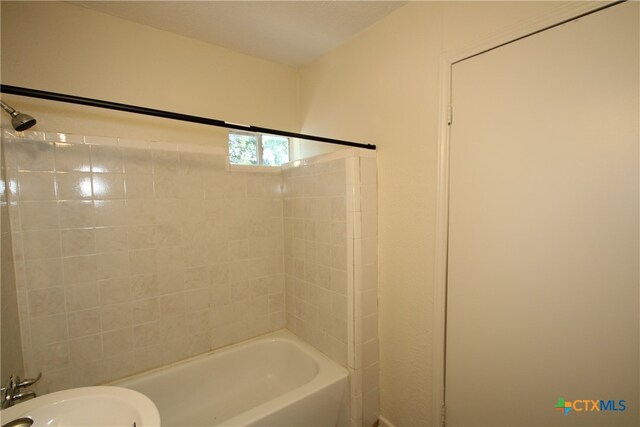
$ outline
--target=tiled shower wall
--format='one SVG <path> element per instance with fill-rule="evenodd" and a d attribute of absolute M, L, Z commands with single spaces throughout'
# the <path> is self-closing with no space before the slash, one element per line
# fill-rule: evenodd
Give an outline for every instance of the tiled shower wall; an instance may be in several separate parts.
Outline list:
<path fill-rule="evenodd" d="M 351 396 L 351 415 L 352 425 L 369 427 L 377 423 L 379 416 L 379 364 L 377 278 L 377 183 L 376 160 L 374 156 L 361 156 L 349 160 L 353 166 L 353 178 L 347 186 L 348 190 L 352 196 L 347 209 L 348 221 L 353 223 L 352 243 L 353 247 L 353 313 L 350 317 L 353 321 L 353 339 L 354 351 L 349 360 L 349 369 L 352 377 Z"/>
<path fill-rule="evenodd" d="M 343 366 L 347 366 L 348 312 L 347 234 L 346 195 L 346 164 L 345 157 L 330 161 L 307 164 L 297 167 L 285 168 L 283 172 L 284 196 L 283 210 L 284 214 L 285 277 L 287 328 L 331 357 Z"/>
<path fill-rule="evenodd" d="M 226 172 L 222 149 L 205 152 L 200 148 L 153 143 L 27 131 L 28 138 L 6 131 L 3 135 L 6 153 L 11 224 L 23 342 L 27 375 L 44 374 L 38 390 L 42 392 L 102 383 L 285 327 L 281 174 Z"/>
<path fill-rule="evenodd" d="M 375 153 L 363 150 L 350 149 L 286 165 L 283 169 L 286 306 L 287 328 L 315 346 L 348 369 L 350 374 L 350 425 L 370 427 L 378 420 L 379 410 L 377 271 L 377 182 Z"/>

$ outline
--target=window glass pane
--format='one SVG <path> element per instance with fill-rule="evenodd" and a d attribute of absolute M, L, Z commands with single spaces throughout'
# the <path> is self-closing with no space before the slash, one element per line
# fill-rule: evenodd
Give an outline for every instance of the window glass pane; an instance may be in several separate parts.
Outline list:
<path fill-rule="evenodd" d="M 268 135 L 262 135 L 262 155 L 263 165 L 268 166 L 279 166 L 289 161 L 289 142 L 288 138 L 284 137 Z"/>
<path fill-rule="evenodd" d="M 237 134 L 229 133 L 229 161 L 231 164 L 254 165 L 258 165 L 258 153 L 257 136 L 253 135 Z"/>

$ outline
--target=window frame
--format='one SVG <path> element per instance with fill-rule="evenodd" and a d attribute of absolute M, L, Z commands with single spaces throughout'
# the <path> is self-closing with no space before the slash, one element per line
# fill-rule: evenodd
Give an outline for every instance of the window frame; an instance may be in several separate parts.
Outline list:
<path fill-rule="evenodd" d="M 227 134 L 226 157 L 227 170 L 246 171 L 277 172 L 279 172 L 281 165 L 275 166 L 263 165 L 263 136 L 274 136 L 287 139 L 287 149 L 289 156 L 289 160 L 287 163 L 291 161 L 290 154 L 291 156 L 291 138 L 279 135 L 275 135 L 264 133 L 239 130 L 229 130 Z M 230 162 L 230 155 L 229 138 L 231 134 L 238 135 L 242 135 L 256 137 L 257 141 L 257 159 L 258 163 L 257 165 L 247 164 L 236 164 Z"/>

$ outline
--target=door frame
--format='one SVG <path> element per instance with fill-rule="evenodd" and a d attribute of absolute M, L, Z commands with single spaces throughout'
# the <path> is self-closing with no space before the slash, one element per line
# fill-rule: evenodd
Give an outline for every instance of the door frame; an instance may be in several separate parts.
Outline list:
<path fill-rule="evenodd" d="M 449 198 L 450 124 L 453 117 L 451 102 L 452 66 L 456 63 L 481 54 L 592 13 L 599 11 L 623 2 L 624 1 L 612 1 L 604 4 L 592 2 L 578 2 L 564 3 L 539 16 L 516 23 L 498 34 L 467 46 L 459 50 L 441 55 L 439 62 L 439 102 L 436 203 L 435 263 L 434 276 L 433 349 L 433 426 L 444 426 L 446 343 L 446 307 L 447 283 Z"/>

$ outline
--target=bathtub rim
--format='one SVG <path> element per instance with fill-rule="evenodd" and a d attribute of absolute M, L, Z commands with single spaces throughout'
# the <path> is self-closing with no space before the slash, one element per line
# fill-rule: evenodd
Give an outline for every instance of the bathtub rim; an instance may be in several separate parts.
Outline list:
<path fill-rule="evenodd" d="M 304 341 L 286 328 L 285 328 L 265 334 L 225 346 L 203 353 L 173 362 L 169 364 L 136 373 L 132 375 L 116 379 L 105 383 L 99 384 L 101 386 L 119 386 L 120 383 L 132 381 L 148 375 L 152 375 L 177 366 L 193 362 L 227 351 L 231 351 L 243 346 L 262 341 L 291 341 L 298 345 L 304 352 L 315 360 L 319 358 L 319 372 L 323 366 L 339 368 L 348 378 L 349 374 L 348 369 L 337 362 L 333 360 L 316 348 Z M 314 379 L 320 374 L 318 373 Z"/>
<path fill-rule="evenodd" d="M 140 380 L 144 381 L 144 377 L 156 377 L 162 375 L 162 372 L 185 365 L 198 363 L 204 359 L 243 350 L 243 347 L 251 348 L 252 345 L 265 342 L 284 342 L 294 346 L 318 365 L 318 370 L 313 378 L 293 389 L 226 419 L 220 420 L 218 425 L 239 426 L 246 425 L 272 414 L 285 407 L 300 401 L 320 391 L 335 385 L 343 380 L 344 386 L 342 400 L 349 398 L 348 386 L 350 379 L 349 373 L 346 367 L 340 365 L 314 347 L 307 343 L 287 329 L 282 329 L 204 353 L 163 366 L 149 370 L 116 380 L 106 384 L 121 387 L 128 387 L 127 383 L 134 383 Z"/>

